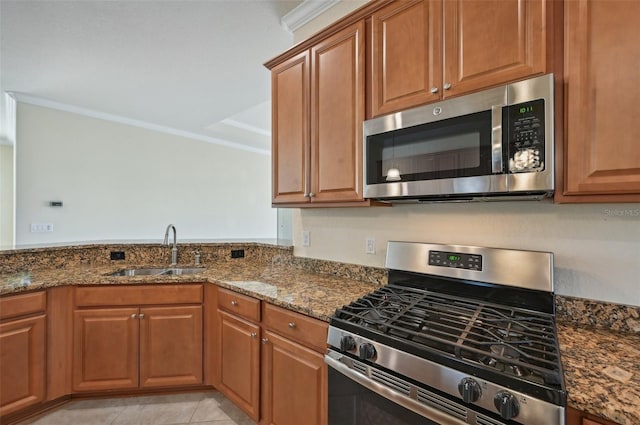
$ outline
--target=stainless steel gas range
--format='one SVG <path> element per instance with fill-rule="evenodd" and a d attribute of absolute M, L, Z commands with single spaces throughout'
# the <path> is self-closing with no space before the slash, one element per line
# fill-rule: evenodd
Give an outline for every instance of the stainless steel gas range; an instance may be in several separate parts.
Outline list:
<path fill-rule="evenodd" d="M 331 319 L 328 337 L 329 349 L 325 357 L 329 372 L 329 425 L 372 425 L 465 424 L 494 425 L 512 424 L 535 425 L 564 425 L 566 397 L 555 326 L 553 282 L 553 257 L 552 253 L 474 247 L 401 242 L 388 242 L 386 266 L 389 270 L 389 281 L 387 285 L 337 310 Z"/>

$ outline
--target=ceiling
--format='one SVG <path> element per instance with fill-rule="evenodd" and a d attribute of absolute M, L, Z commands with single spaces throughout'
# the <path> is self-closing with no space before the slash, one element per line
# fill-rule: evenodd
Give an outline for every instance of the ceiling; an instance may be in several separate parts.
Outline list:
<path fill-rule="evenodd" d="M 204 1 L 128 0 L 95 1 L 0 0 L 0 90 L 13 93 L 34 102 L 70 110 L 93 112 L 131 122 L 165 128 L 208 141 L 226 140 L 238 146 L 266 151 L 270 150 L 270 73 L 261 64 L 293 45 L 293 35 L 281 26 L 280 19 L 302 2 L 285 0 L 208 0 Z"/>

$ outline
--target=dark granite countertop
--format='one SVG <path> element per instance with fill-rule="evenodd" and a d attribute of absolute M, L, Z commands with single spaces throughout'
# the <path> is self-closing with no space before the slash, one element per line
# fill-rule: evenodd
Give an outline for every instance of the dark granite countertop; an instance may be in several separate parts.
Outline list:
<path fill-rule="evenodd" d="M 311 273 L 287 264 L 260 263 L 245 261 L 220 261 L 208 264 L 205 271 L 197 274 L 176 276 L 107 276 L 123 267 L 105 266 L 79 266 L 68 268 L 33 270 L 28 272 L 0 274 L 0 295 L 67 285 L 91 285 L 175 283 L 213 283 L 322 320 L 327 321 L 337 308 L 375 289 L 376 285 L 362 281 L 325 274 Z M 164 267 L 156 265 L 141 265 L 140 267 Z M 128 264 L 125 268 L 137 268 Z"/>
<path fill-rule="evenodd" d="M 560 323 L 558 327 L 558 336 L 568 397 L 568 406 L 626 425 L 640 425 L 640 335 L 587 327 L 579 325 Z"/>

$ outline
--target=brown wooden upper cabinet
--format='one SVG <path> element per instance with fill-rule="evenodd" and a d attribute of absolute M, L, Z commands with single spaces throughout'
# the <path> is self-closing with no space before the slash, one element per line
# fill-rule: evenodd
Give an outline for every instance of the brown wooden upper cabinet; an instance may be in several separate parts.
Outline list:
<path fill-rule="evenodd" d="M 565 170 L 564 186 L 559 188 L 555 201 L 566 202 L 640 202 L 640 147 L 637 128 L 639 115 L 636 108 L 640 101 L 640 78 L 638 54 L 639 37 L 637 27 L 640 20 L 640 2 L 591 0 L 565 1 L 565 101 L 566 105 Z"/>
<path fill-rule="evenodd" d="M 364 21 L 359 21 L 349 26 L 272 68 L 273 204 L 296 204 L 347 203 L 362 200 L 362 124 L 364 117 L 364 47 Z"/>
<path fill-rule="evenodd" d="M 546 72 L 546 3 L 542 0 L 491 0 L 479 1 L 457 0 L 414 0 L 410 1 L 396 1 L 374 12 L 371 17 L 371 62 L 370 117 L 387 114 L 441 99 L 459 95 Z"/>

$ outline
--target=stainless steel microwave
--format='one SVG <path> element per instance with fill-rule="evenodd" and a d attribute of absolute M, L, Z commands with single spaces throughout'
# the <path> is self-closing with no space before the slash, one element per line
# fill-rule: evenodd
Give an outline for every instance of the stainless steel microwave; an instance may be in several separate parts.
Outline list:
<path fill-rule="evenodd" d="M 376 118 L 364 122 L 363 140 L 364 144 L 364 197 L 395 202 L 459 201 L 526 199 L 544 199 L 554 193 L 554 138 L 553 73 Z"/>

